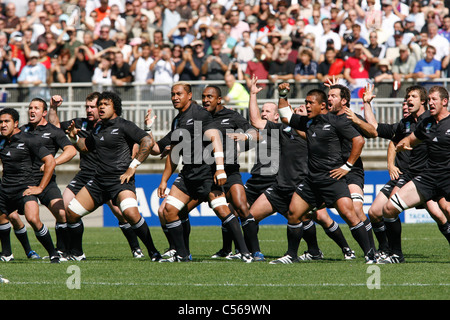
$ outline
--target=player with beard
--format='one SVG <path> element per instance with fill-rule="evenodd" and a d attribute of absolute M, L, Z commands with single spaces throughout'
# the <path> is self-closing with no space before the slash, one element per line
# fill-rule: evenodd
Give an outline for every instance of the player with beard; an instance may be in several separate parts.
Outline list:
<path fill-rule="evenodd" d="M 98 121 L 100 121 L 98 113 L 97 100 L 100 95 L 100 92 L 93 92 L 86 97 L 85 104 L 86 118 L 76 118 L 66 121 L 60 122 L 57 110 L 63 103 L 62 97 L 58 95 L 53 96 L 51 100 L 49 114 L 49 122 L 65 131 L 66 132 L 73 122 L 76 128 L 79 129 L 79 136 L 85 138 L 89 135 Z M 90 181 L 95 174 L 97 163 L 98 165 L 97 153 L 94 149 L 94 152 L 80 153 L 80 171 L 72 179 L 63 192 L 64 205 L 66 210 L 70 202 L 86 183 Z M 135 233 L 131 228 L 130 224 L 126 220 L 118 207 L 114 205 L 109 200 L 107 203 L 113 213 L 119 221 L 119 227 L 126 238 L 131 249 L 134 258 L 141 258 L 144 256 Z"/>
<path fill-rule="evenodd" d="M 298 260 L 297 252 L 303 232 L 302 220 L 312 210 L 323 206 L 336 208 L 339 213 L 349 226 L 353 236 L 362 249 L 367 263 L 373 263 L 375 259 L 374 253 L 370 246 L 369 238 L 363 223 L 358 217 L 354 209 L 349 190 L 343 177 L 349 172 L 360 155 L 364 144 L 364 138 L 352 127 L 350 123 L 329 112 L 327 108 L 327 96 L 322 90 L 312 90 L 307 93 L 306 101 L 307 117 L 293 114 L 287 100 L 289 89 L 289 83 L 282 83 L 277 87 L 280 93 L 279 104 L 279 111 L 282 121 L 296 129 L 306 132 L 308 152 L 308 174 L 305 180 L 300 183 L 292 197 L 289 208 L 287 232 L 288 244 L 288 250 L 284 256 L 271 262 L 271 264 L 283 264 L 292 263 Z M 352 140 L 352 147 L 349 158 L 343 164 L 341 144 L 341 139 Z"/>

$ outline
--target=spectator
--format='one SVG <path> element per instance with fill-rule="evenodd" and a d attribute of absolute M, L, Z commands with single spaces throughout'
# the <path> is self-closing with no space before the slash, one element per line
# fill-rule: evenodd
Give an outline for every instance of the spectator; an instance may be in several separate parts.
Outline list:
<path fill-rule="evenodd" d="M 277 27 L 279 31 L 282 35 L 289 36 L 293 30 L 293 26 L 290 24 L 289 23 L 289 18 L 287 14 L 285 13 L 280 13 L 278 16 L 278 22 L 279 22 Z"/>
<path fill-rule="evenodd" d="M 108 4 L 108 0 L 100 0 L 100 6 L 94 9 L 94 13 L 95 11 L 97 14 L 96 22 L 98 23 L 100 22 L 109 15 L 110 11 L 110 8 Z"/>
<path fill-rule="evenodd" d="M 13 62 L 12 57 L 11 50 L 5 51 L 5 49 L 4 48 L 0 48 L 0 84 L 7 84 L 12 83 L 15 78 L 17 74 L 17 72 L 14 61 Z"/>
<path fill-rule="evenodd" d="M 450 42 L 450 15 L 446 15 L 443 19 L 443 24 L 441 28 L 439 29 L 438 33 L 439 35 L 444 37 L 445 38 Z"/>
<path fill-rule="evenodd" d="M 134 81 L 138 83 L 146 83 L 149 76 L 150 69 L 150 65 L 152 64 L 154 60 L 151 56 L 151 47 L 149 43 L 145 43 L 140 45 L 140 49 L 134 57 L 133 62 L 130 67 L 130 70 L 134 76 Z"/>
<path fill-rule="evenodd" d="M 210 48 L 211 41 L 217 34 L 218 31 L 213 27 L 205 24 L 201 24 L 200 27 L 199 31 L 197 34 L 197 38 L 198 40 L 202 40 L 203 44 L 203 49 L 206 55 Z"/>
<path fill-rule="evenodd" d="M 216 39 L 211 42 L 212 53 L 206 57 L 206 59 L 202 66 L 201 73 L 205 76 L 205 80 L 224 80 L 225 73 L 228 69 L 228 66 L 230 62 L 230 58 L 227 54 L 221 53 L 222 43 Z"/>
<path fill-rule="evenodd" d="M 128 36 L 131 39 L 135 38 L 139 38 L 143 33 L 148 33 L 152 37 L 156 29 L 153 26 L 149 25 L 149 19 L 146 15 L 141 15 L 136 17 L 135 22 L 133 25 L 132 29 L 129 31 Z"/>
<path fill-rule="evenodd" d="M 387 39 L 386 44 L 386 48 L 390 48 L 398 46 L 395 39 L 396 37 L 401 35 L 402 37 L 402 43 L 408 45 L 412 38 L 412 35 L 409 34 L 405 35 L 404 30 L 403 23 L 402 21 L 398 21 L 394 23 L 394 33 Z"/>
<path fill-rule="evenodd" d="M 110 27 L 106 25 L 103 25 L 102 27 L 101 25 L 99 37 L 95 40 L 94 41 L 94 45 L 97 49 L 99 51 L 115 46 L 115 42 L 114 41 L 110 39 Z"/>
<path fill-rule="evenodd" d="M 221 5 L 217 3 L 213 3 L 215 4 L 211 4 L 210 8 L 212 17 L 212 22 L 218 22 L 221 24 L 225 23 L 227 20 L 227 19 L 222 13 L 222 5 Z"/>
<path fill-rule="evenodd" d="M 294 74 L 295 64 L 291 61 L 289 61 L 288 57 L 288 53 L 286 49 L 280 48 L 278 52 L 278 58 L 270 63 L 268 79 L 269 79 L 271 83 L 268 94 L 267 98 L 272 97 L 273 93 L 273 87 L 272 83 L 276 84 L 280 81 L 286 81 L 294 79 Z"/>
<path fill-rule="evenodd" d="M 312 33 L 318 36 L 322 35 L 324 31 L 323 28 L 321 21 L 321 14 L 319 10 L 315 10 L 312 14 L 313 21 L 305 26 L 304 31 L 305 34 Z"/>
<path fill-rule="evenodd" d="M 98 24 L 101 28 L 101 26 L 106 25 L 110 27 L 110 35 L 113 39 L 117 33 L 127 33 L 126 22 L 126 20 L 120 16 L 120 13 L 119 6 L 117 4 L 111 5 L 110 12 L 108 16 L 101 20 L 102 21 Z"/>
<path fill-rule="evenodd" d="M 393 74 L 391 70 L 390 69 L 390 62 L 386 59 L 382 59 L 378 62 L 377 67 L 378 70 L 375 73 L 373 78 L 375 83 L 382 82 L 380 81 L 387 80 L 392 80 L 393 78 Z"/>
<path fill-rule="evenodd" d="M 276 25 L 276 18 L 274 15 L 270 14 L 267 18 L 266 20 L 262 20 L 263 21 L 265 21 L 265 25 L 261 28 L 260 28 L 257 40 L 257 42 L 268 43 L 269 41 L 269 34 L 278 31 Z M 261 21 L 261 17 L 260 16 L 260 21 Z"/>
<path fill-rule="evenodd" d="M 109 55 L 104 55 L 100 58 L 100 62 L 98 65 L 94 70 L 94 73 L 92 77 L 92 83 L 95 85 L 108 86 L 112 85 L 111 68 L 111 61 Z"/>
<path fill-rule="evenodd" d="M 338 79 L 343 77 L 344 65 L 344 61 L 336 56 L 336 51 L 332 48 L 328 48 L 325 53 L 325 60 L 318 65 L 317 76 L 318 80 L 323 83 L 327 82 L 329 78 L 330 80 L 334 77 Z"/>
<path fill-rule="evenodd" d="M 382 19 L 381 32 L 379 35 L 380 37 L 380 41 L 383 42 L 391 36 L 394 32 L 394 23 L 398 21 L 400 21 L 400 19 L 393 11 L 392 0 L 381 0 L 382 10 L 384 14 Z"/>
<path fill-rule="evenodd" d="M 354 93 L 355 91 L 365 87 L 369 78 L 370 63 L 367 59 L 372 57 L 370 53 L 362 44 L 358 43 L 354 45 L 354 56 L 350 56 L 345 62 L 344 69 L 344 76 L 345 80 L 349 83 L 349 89 Z"/>
<path fill-rule="evenodd" d="M 249 97 L 249 93 L 241 83 L 237 82 L 235 76 L 228 72 L 227 72 L 224 78 L 226 85 L 228 88 L 228 94 L 222 99 L 227 103 L 233 100 L 236 101 L 236 106 L 242 108 L 248 107 Z"/>
<path fill-rule="evenodd" d="M 298 51 L 300 51 L 304 49 L 310 49 L 313 53 L 313 59 L 317 61 L 321 60 L 320 59 L 320 50 L 318 46 L 316 45 L 315 36 L 313 33 L 309 33 L 304 36 L 301 46 L 298 49 Z"/>
<path fill-rule="evenodd" d="M 48 55 L 47 48 L 48 50 L 48 45 L 45 43 L 40 43 L 38 47 L 38 51 L 39 55 L 38 62 L 44 65 L 47 70 L 50 70 L 51 66 L 51 60 L 49 56 Z"/>
<path fill-rule="evenodd" d="M 183 47 L 186 45 L 191 43 L 195 38 L 195 36 L 189 33 L 188 34 L 189 27 L 186 21 L 180 21 L 178 25 L 171 30 L 167 36 L 171 43 L 182 46 Z M 173 34 L 177 31 L 179 31 L 178 32 L 177 36 Z"/>
<path fill-rule="evenodd" d="M 267 79 L 269 72 L 269 66 L 271 59 L 271 55 L 266 49 L 263 44 L 257 44 L 254 48 L 255 57 L 247 63 L 247 69 L 245 70 L 244 77 L 246 81 L 247 87 L 250 88 L 251 80 L 253 75 L 256 75 L 258 79 L 263 80 Z M 260 87 L 265 88 L 267 84 L 263 83 L 259 83 Z"/>
<path fill-rule="evenodd" d="M 203 65 L 206 59 L 205 48 L 204 50 L 205 45 L 204 41 L 200 39 L 192 42 L 191 44 L 194 50 L 193 55 L 194 61 L 196 65 L 200 65 L 200 70 Z M 200 72 L 200 77 L 201 75 L 201 70 Z"/>
<path fill-rule="evenodd" d="M 38 87 L 38 86 L 46 83 L 47 79 L 47 71 L 43 64 L 39 63 L 38 64 L 39 54 L 37 51 L 32 51 L 30 54 L 30 60 L 28 64 L 23 68 L 17 80 L 19 85 L 26 85 L 30 86 L 29 93 L 29 97 L 36 97 L 47 98 L 48 94 L 47 89 Z"/>
<path fill-rule="evenodd" d="M 159 54 L 155 58 L 153 62 L 150 66 L 150 70 L 152 75 L 152 79 L 148 79 L 146 83 L 153 84 L 164 84 L 162 85 L 155 85 L 152 87 L 155 98 L 160 99 L 165 99 L 170 97 L 170 91 L 173 81 L 175 73 L 175 65 L 171 59 L 171 50 L 168 45 L 164 45 L 159 51 Z"/>
<path fill-rule="evenodd" d="M 377 67 L 376 67 L 380 60 L 384 58 L 386 53 L 386 48 L 383 44 L 379 44 L 378 41 L 378 35 L 376 31 L 371 31 L 369 35 L 369 44 L 366 48 L 371 54 L 372 55 L 372 59 L 370 59 L 371 65 L 369 72 L 369 78 L 373 79 L 376 71 L 377 71 Z"/>
<path fill-rule="evenodd" d="M 71 74 L 72 82 L 91 82 L 94 73 L 95 63 L 95 56 L 90 49 L 86 46 L 81 46 L 75 49 L 75 53 L 70 59 L 67 65 L 67 69 Z"/>
<path fill-rule="evenodd" d="M 332 40 L 334 45 L 334 49 L 338 51 L 341 49 L 341 39 L 339 35 L 331 30 L 331 23 L 329 18 L 324 18 L 326 19 L 323 19 L 321 23 L 322 23 L 323 32 L 322 36 L 318 37 L 316 45 L 319 47 L 321 55 L 322 54 L 324 54 L 327 48 L 327 44 L 328 40 Z"/>
<path fill-rule="evenodd" d="M 181 17 L 177 10 L 177 0 L 168 0 L 168 4 L 166 8 L 164 9 L 163 14 L 163 20 L 162 29 L 165 42 L 166 41 L 168 41 L 168 35 L 170 31 L 171 30 L 177 26 L 181 19 Z"/>
<path fill-rule="evenodd" d="M 402 44 L 399 48 L 399 55 L 394 61 L 392 65 L 393 78 L 397 83 L 397 88 L 400 88 L 402 82 L 413 77 L 414 70 L 417 62 L 417 60 L 414 54 L 410 54 L 410 50 L 407 46 Z"/>
<path fill-rule="evenodd" d="M 241 41 L 236 44 L 236 45 L 233 49 L 232 55 L 235 60 L 239 63 L 241 70 L 245 71 L 247 67 L 247 63 L 253 59 L 254 55 L 254 51 L 253 47 L 250 43 L 250 33 L 247 31 L 243 31 Z"/>
<path fill-rule="evenodd" d="M 250 42 L 251 45 L 254 46 L 256 45 L 258 36 L 258 19 L 253 15 L 249 15 L 251 16 L 247 17 L 247 22 L 249 26 Z"/>
<path fill-rule="evenodd" d="M 415 23 L 415 30 L 420 33 L 422 29 L 422 28 L 425 24 L 425 18 L 424 13 L 422 10 L 422 5 L 420 0 L 413 0 L 410 4 L 410 10 L 408 17 L 412 18 L 412 19 Z"/>
<path fill-rule="evenodd" d="M 310 19 L 313 13 L 313 9 L 312 0 L 301 0 L 299 1 L 300 7 L 300 11 L 299 16 L 303 17 L 305 19 Z"/>
<path fill-rule="evenodd" d="M 356 43 L 360 43 L 364 45 L 365 47 L 368 43 L 367 40 L 366 40 L 364 35 L 364 38 L 361 34 L 361 25 L 357 24 L 353 24 L 351 28 L 352 28 L 352 33 Z"/>
<path fill-rule="evenodd" d="M 436 48 L 430 45 L 426 49 L 426 54 L 425 58 L 418 61 L 415 67 L 413 77 L 417 79 L 422 78 L 433 79 L 440 78 L 441 74 L 441 62 L 435 59 L 436 53 Z"/>
<path fill-rule="evenodd" d="M 50 70 L 49 83 L 67 83 L 71 82 L 71 76 L 65 65 L 67 64 L 70 59 L 70 51 L 67 49 L 63 49 L 59 55 L 55 55 L 51 56 L 51 66 Z"/>
<path fill-rule="evenodd" d="M 112 83 L 116 86 L 123 86 L 132 81 L 132 74 L 130 70 L 130 65 L 126 62 L 124 60 L 124 56 L 122 52 L 120 51 L 116 51 L 114 55 L 114 63 L 111 68 L 111 77 Z"/>
<path fill-rule="evenodd" d="M 444 37 L 438 34 L 438 27 L 435 23 L 432 23 L 428 24 L 428 44 L 434 47 L 436 52 L 435 53 L 434 59 L 438 60 L 441 63 L 442 59 L 450 54 L 450 44 L 448 40 Z M 428 47 L 427 50 L 428 52 Z"/>
<path fill-rule="evenodd" d="M 19 18 L 16 14 L 16 7 L 14 3 L 10 2 L 6 4 L 5 9 L 5 15 L 3 19 L 4 23 L 3 29 L 2 31 L 8 34 L 8 35 L 15 31 L 19 31 L 20 26 L 20 22 Z"/>
<path fill-rule="evenodd" d="M 211 22 L 212 20 L 208 12 L 208 10 L 207 6 L 203 3 L 201 3 L 197 11 L 198 13 L 198 17 L 194 19 L 195 21 L 193 28 L 194 28 L 194 32 L 198 32 L 198 29 L 199 31 L 201 25 L 211 25 Z"/>
<path fill-rule="evenodd" d="M 299 82 L 306 80 L 310 80 L 315 79 L 317 74 L 318 68 L 318 63 L 313 60 L 313 56 L 311 51 L 307 49 L 303 49 L 299 54 L 299 62 L 295 66 L 294 75 L 294 79 Z"/>
<path fill-rule="evenodd" d="M 232 9 L 229 16 L 229 22 L 231 26 L 231 28 L 229 36 L 237 41 L 241 40 L 241 39 L 243 32 L 247 31 L 248 32 L 250 30 L 247 22 L 240 20 L 239 15 L 240 11 L 236 9 Z"/>
<path fill-rule="evenodd" d="M 193 49 L 189 44 L 182 49 L 182 59 L 177 63 L 175 63 L 176 67 L 176 72 L 179 76 L 179 80 L 181 81 L 200 80 L 200 72 L 202 64 L 200 59 L 195 59 L 195 54 Z"/>
<path fill-rule="evenodd" d="M 70 26 L 65 28 L 56 41 L 58 44 L 64 46 L 62 47 L 69 50 L 71 55 L 73 55 L 75 51 L 75 48 L 83 44 L 81 42 L 77 40 L 77 32 L 75 28 L 76 27 Z M 63 38 L 66 33 L 68 35 L 68 39 L 64 41 Z"/>
<path fill-rule="evenodd" d="M 421 33 L 423 32 L 428 33 L 428 25 L 432 23 L 437 24 L 437 26 L 440 21 L 438 16 L 435 12 L 434 9 L 429 9 L 426 13 L 426 18 L 425 23 L 421 29 L 420 31 Z"/>
<path fill-rule="evenodd" d="M 132 47 L 131 45 L 127 44 L 127 37 L 125 33 L 121 32 L 117 33 L 115 38 L 116 42 L 116 46 L 120 51 L 123 55 L 124 62 L 129 63 L 132 55 L 133 54 Z"/>
<path fill-rule="evenodd" d="M 181 62 L 183 53 L 183 47 L 180 45 L 179 44 L 175 44 L 171 49 L 172 53 L 172 60 L 174 63 L 176 65 Z"/>

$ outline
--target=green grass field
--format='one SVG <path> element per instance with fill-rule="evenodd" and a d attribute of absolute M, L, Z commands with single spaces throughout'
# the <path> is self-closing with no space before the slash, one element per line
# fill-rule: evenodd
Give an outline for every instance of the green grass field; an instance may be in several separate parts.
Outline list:
<path fill-rule="evenodd" d="M 403 246 L 407 263 L 396 265 L 376 265 L 371 267 L 365 264 L 360 250 L 346 226 L 341 227 L 350 245 L 357 255 L 357 260 L 345 262 L 338 246 L 327 237 L 321 227 L 317 228 L 318 242 L 325 256 L 323 261 L 299 263 L 290 265 L 271 265 L 266 262 L 248 264 L 238 261 L 214 260 L 209 257 L 221 247 L 220 227 L 192 227 L 191 248 L 193 263 L 155 263 L 146 258 L 134 259 L 119 228 L 86 228 L 84 235 L 84 249 L 88 260 L 81 262 L 69 262 L 53 265 L 46 260 L 35 261 L 27 260 L 14 234 L 12 238 L 15 261 L 0 264 L 0 274 L 10 280 L 10 284 L 0 284 L 1 300 L 41 299 L 46 300 L 138 300 L 142 299 L 161 300 L 290 300 L 354 299 L 369 300 L 377 299 L 396 300 L 422 299 L 427 300 L 448 300 L 450 296 L 450 252 L 448 243 L 434 224 L 407 225 L 403 224 Z M 286 249 L 286 226 L 268 226 L 262 225 L 259 233 L 262 251 L 269 260 L 282 256 Z M 161 253 L 168 245 L 160 228 L 151 228 L 154 240 Z M 46 253 L 35 238 L 33 232 L 28 232 L 32 246 L 42 256 Z M 66 283 L 75 275 L 79 275 L 81 289 L 70 289 Z M 368 284 L 380 283 L 379 289 L 369 287 Z M 302 242 L 299 254 L 306 250 L 306 244 Z M 72 273 L 72 266 L 78 266 L 77 273 Z"/>

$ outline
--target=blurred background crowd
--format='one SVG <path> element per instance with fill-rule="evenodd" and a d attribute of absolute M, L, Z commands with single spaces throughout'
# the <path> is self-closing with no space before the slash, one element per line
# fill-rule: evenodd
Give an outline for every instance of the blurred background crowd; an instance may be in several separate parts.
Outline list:
<path fill-rule="evenodd" d="M 322 82 L 331 76 L 342 78 L 353 88 L 363 87 L 367 81 L 376 83 L 385 80 L 392 80 L 395 86 L 400 86 L 405 79 L 426 79 L 450 77 L 450 0 L 218 0 L 3 0 L 0 6 L 0 84 L 15 83 L 26 85 L 79 82 L 88 82 L 108 86 L 125 86 L 132 82 L 153 84 L 161 94 L 171 86 L 166 85 L 179 80 L 222 80 L 233 93 L 228 95 L 236 101 L 247 94 L 246 85 L 254 74 L 269 84 L 282 80 L 294 80 L 302 84 L 316 79 Z"/>

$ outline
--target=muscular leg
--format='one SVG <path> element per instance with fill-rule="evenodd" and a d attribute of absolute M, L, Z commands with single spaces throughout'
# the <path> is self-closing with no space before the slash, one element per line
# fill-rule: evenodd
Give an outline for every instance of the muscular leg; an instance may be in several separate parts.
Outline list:
<path fill-rule="evenodd" d="M 256 225 L 257 224 L 264 219 L 274 213 L 274 209 L 264 193 L 263 192 L 256 200 L 250 208 L 249 211 L 252 216 L 255 220 Z M 258 238 L 258 234 L 256 231 L 256 234 L 248 235 L 249 236 L 248 240 L 251 245 L 251 249 L 252 253 L 261 251 Z"/>
<path fill-rule="evenodd" d="M 82 217 L 90 213 L 96 209 L 95 203 L 91 196 L 84 186 L 78 193 L 75 198 L 72 199 L 67 208 L 67 212 L 66 213 L 68 226 L 69 244 L 69 249 L 71 254 L 76 257 L 83 256 L 82 241 L 84 230 L 84 226 L 82 221 Z"/>
<path fill-rule="evenodd" d="M 230 198 L 233 208 L 237 213 L 241 220 L 242 228 L 246 242 L 250 246 L 249 249 L 253 254 L 259 251 L 259 246 L 255 241 L 257 238 L 258 227 L 254 217 L 249 213 L 249 207 L 248 209 L 247 199 L 244 186 L 240 184 L 234 184 L 230 189 L 227 194 L 227 198 Z M 240 251 L 243 250 L 239 247 Z"/>
<path fill-rule="evenodd" d="M 409 208 L 417 206 L 422 203 L 422 200 L 413 181 L 410 181 L 395 193 L 387 203 L 383 206 L 383 215 L 386 227 L 386 233 L 391 251 L 400 257 L 403 257 L 401 245 L 401 232 L 402 230 L 400 221 L 397 216 L 403 211 Z"/>
<path fill-rule="evenodd" d="M 368 235 L 370 247 L 375 251 L 375 247 L 372 230 L 372 226 L 369 218 L 365 214 L 363 208 L 364 198 L 364 194 L 362 189 L 358 185 L 354 184 L 349 184 L 349 189 L 353 203 L 354 208 L 356 213 L 358 217 L 363 223 Z"/>
<path fill-rule="evenodd" d="M 11 256 L 12 254 L 10 235 L 11 228 L 11 224 L 6 215 L 7 214 L 0 214 L 0 241 L 2 246 L 1 255 L 4 256 Z"/>
<path fill-rule="evenodd" d="M 150 230 L 144 218 L 140 214 L 138 209 L 137 204 L 136 194 L 132 191 L 128 190 L 124 190 L 119 193 L 116 201 L 124 217 L 138 237 L 139 237 L 146 247 L 148 251 L 149 255 L 153 261 L 160 260 L 160 256 L 154 244 L 151 234 Z"/>
<path fill-rule="evenodd" d="M 44 247 L 47 251 L 49 255 L 52 262 L 59 262 L 59 256 L 53 244 L 51 236 L 47 228 L 41 221 L 39 215 L 39 204 L 35 201 L 26 201 L 24 208 L 25 217 L 27 221 L 32 227 L 38 240 Z"/>
<path fill-rule="evenodd" d="M 32 250 L 29 241 L 27 230 L 25 225 L 20 218 L 18 213 L 19 212 L 15 211 L 10 214 L 9 214 L 8 218 L 13 226 L 14 232 L 17 238 L 21 244 L 26 254 L 31 257 L 33 254 L 36 255 L 36 258 L 41 258 L 33 251 Z"/>
<path fill-rule="evenodd" d="M 368 211 L 370 221 L 373 227 L 373 230 L 379 244 L 379 250 L 385 252 L 389 249 L 386 233 L 386 229 L 385 224 L 383 218 L 383 207 L 389 200 L 383 192 L 379 192 Z M 397 187 L 394 188 L 398 189 Z"/>
<path fill-rule="evenodd" d="M 346 222 L 349 226 L 353 237 L 358 243 L 363 251 L 364 255 L 367 256 L 371 247 L 370 248 L 369 238 L 367 232 L 363 223 L 358 217 L 354 209 L 353 202 L 350 198 L 346 197 L 342 197 L 335 202 L 335 207 L 340 215 Z"/>

